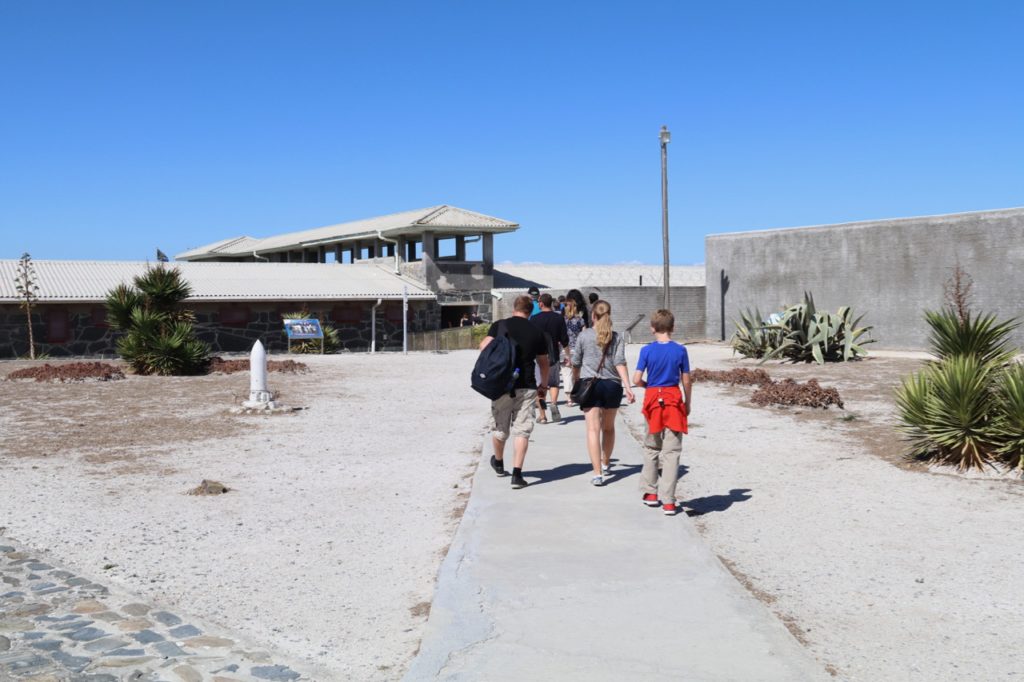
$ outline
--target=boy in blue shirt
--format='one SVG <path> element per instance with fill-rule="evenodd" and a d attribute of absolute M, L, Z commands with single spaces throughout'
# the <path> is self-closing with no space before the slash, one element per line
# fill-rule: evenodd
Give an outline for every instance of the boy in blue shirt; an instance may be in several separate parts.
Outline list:
<path fill-rule="evenodd" d="M 641 477 L 642 501 L 649 507 L 661 506 L 665 515 L 675 515 L 678 511 L 675 495 L 683 434 L 688 432 L 687 420 L 692 404 L 692 387 L 687 349 L 672 340 L 671 335 L 674 330 L 674 316 L 669 310 L 660 309 L 651 314 L 651 329 L 656 341 L 641 349 L 633 380 L 634 385 L 645 387 L 643 411 L 648 427 L 648 432 L 644 445 L 645 454 Z M 648 378 L 643 380 L 645 370 Z"/>

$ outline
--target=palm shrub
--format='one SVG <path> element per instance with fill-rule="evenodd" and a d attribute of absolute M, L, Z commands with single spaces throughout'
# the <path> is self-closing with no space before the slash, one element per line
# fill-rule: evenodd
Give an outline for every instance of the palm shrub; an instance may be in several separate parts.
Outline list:
<path fill-rule="evenodd" d="M 124 333 L 116 342 L 119 353 L 137 374 L 188 375 L 205 373 L 209 363 L 209 347 L 194 336 L 194 313 L 179 306 L 191 293 L 191 288 L 177 268 L 169 268 L 162 266 L 147 268 L 145 273 L 134 278 L 132 285 L 120 284 L 107 294 L 106 307 L 111 327 Z"/>
<path fill-rule="evenodd" d="M 742 315 L 732 342 L 733 348 L 743 356 L 764 359 L 782 358 L 795 363 L 813 361 L 820 364 L 858 359 L 867 354 L 863 347 L 874 340 L 865 337 L 872 330 L 871 326 L 859 327 L 863 316 L 855 318 L 851 308 L 843 306 L 835 313 L 817 310 L 812 295 L 805 291 L 803 302 L 789 307 L 783 311 L 778 321 L 762 322 L 759 310 L 752 315 L 748 311 Z"/>
<path fill-rule="evenodd" d="M 1010 347 L 1009 336 L 1019 324 L 1014 320 L 1000 322 L 992 315 L 973 315 L 948 307 L 938 311 L 926 311 L 925 318 L 930 328 L 929 344 L 934 358 L 923 371 L 904 379 L 896 394 L 901 429 L 910 443 L 909 457 L 953 465 L 962 470 L 990 466 L 1000 461 L 1016 467 L 1024 466 L 1024 368 L 1012 361 L 1015 351 Z"/>

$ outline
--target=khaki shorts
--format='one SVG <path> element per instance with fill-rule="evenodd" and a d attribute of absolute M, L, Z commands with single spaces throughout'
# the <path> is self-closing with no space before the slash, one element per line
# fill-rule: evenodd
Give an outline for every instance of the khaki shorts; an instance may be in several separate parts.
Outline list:
<path fill-rule="evenodd" d="M 492 431 L 495 438 L 501 441 L 507 440 L 510 435 L 514 437 L 529 437 L 534 427 L 536 416 L 536 389 L 520 389 L 515 389 L 515 396 L 504 395 L 496 400 L 492 401 Z"/>

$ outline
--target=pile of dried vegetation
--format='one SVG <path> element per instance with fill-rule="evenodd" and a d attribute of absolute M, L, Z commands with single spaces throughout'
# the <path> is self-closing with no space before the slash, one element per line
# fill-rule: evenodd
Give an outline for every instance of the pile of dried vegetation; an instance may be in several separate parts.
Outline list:
<path fill-rule="evenodd" d="M 696 369 L 691 374 L 692 379 L 697 382 L 707 381 L 732 385 L 748 385 L 757 387 L 751 398 L 752 402 L 759 406 L 774 405 L 811 407 L 827 409 L 831 404 L 843 409 L 843 403 L 837 389 L 833 388 L 822 388 L 814 378 L 802 384 L 792 379 L 780 381 L 772 380 L 769 374 L 763 369 L 734 368 L 729 370 L 716 370 Z"/>
<path fill-rule="evenodd" d="M 106 381 L 125 379 L 125 375 L 121 368 L 113 364 L 93 361 L 95 362 L 74 362 L 56 365 L 47 364 L 15 370 L 7 375 L 7 380 L 23 380 L 32 379 L 38 382 L 72 382 L 89 380 Z"/>
<path fill-rule="evenodd" d="M 775 404 L 780 405 L 810 407 L 828 409 L 832 404 L 843 410 L 844 406 L 837 388 L 822 388 L 814 378 L 802 384 L 792 379 L 786 379 L 782 381 L 772 381 L 759 387 L 751 397 L 752 402 L 761 406 Z"/>
<path fill-rule="evenodd" d="M 209 372 L 228 374 L 248 371 L 250 364 L 248 359 L 225 360 L 217 355 L 210 359 Z M 280 361 L 272 360 L 267 361 L 267 368 L 269 372 L 294 373 L 305 373 L 309 371 L 308 366 L 304 363 L 289 359 Z"/>

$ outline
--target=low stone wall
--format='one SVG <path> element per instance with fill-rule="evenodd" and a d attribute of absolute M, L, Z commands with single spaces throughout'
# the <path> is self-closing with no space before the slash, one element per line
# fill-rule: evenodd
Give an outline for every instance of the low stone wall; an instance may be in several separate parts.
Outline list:
<path fill-rule="evenodd" d="M 371 301 L 320 301 L 316 302 L 199 303 L 189 306 L 195 313 L 197 336 L 210 345 L 213 353 L 249 351 L 256 340 L 260 340 L 268 350 L 282 352 L 287 349 L 287 339 L 283 332 L 282 315 L 305 310 L 338 330 L 343 351 L 367 351 L 371 344 Z M 43 304 L 36 305 L 33 312 L 33 330 L 37 353 L 55 357 L 84 356 L 116 356 L 116 334 L 107 324 L 103 304 Z M 28 334 L 24 311 L 13 305 L 0 306 L 0 358 L 22 357 L 28 354 Z M 385 301 L 377 309 L 377 348 L 381 350 L 400 350 L 402 346 L 402 301 Z M 410 301 L 408 329 L 413 332 L 435 329 L 440 325 L 440 308 L 435 301 Z"/>
<path fill-rule="evenodd" d="M 644 318 L 634 326 L 631 335 L 632 342 L 645 342 L 650 340 L 648 319 L 652 312 L 662 307 L 663 290 L 655 287 L 602 287 L 583 290 L 584 297 L 593 291 L 610 304 L 612 309 L 613 328 L 622 333 L 640 317 Z M 703 339 L 705 335 L 705 287 L 670 287 L 671 306 L 676 319 L 676 330 L 674 337 L 681 341 Z M 514 299 L 520 292 L 502 290 L 502 299 L 494 301 L 495 320 L 511 316 Z M 566 291 L 541 289 L 541 293 L 549 293 L 553 296 L 563 295 Z"/>

